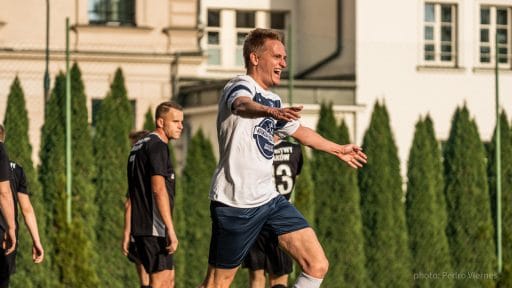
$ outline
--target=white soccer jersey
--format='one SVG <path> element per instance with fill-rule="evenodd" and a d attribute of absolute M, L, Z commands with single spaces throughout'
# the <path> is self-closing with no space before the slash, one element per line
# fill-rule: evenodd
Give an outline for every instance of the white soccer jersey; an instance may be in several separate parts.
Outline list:
<path fill-rule="evenodd" d="M 251 96 L 252 100 L 266 106 L 275 107 L 281 107 L 281 100 L 279 96 L 270 91 L 262 89 L 248 74 L 236 77 L 227 83 L 223 90 L 223 94 L 219 101 L 217 127 L 220 159 L 213 177 L 209 196 L 211 200 L 218 201 L 230 206 L 245 208 L 257 207 L 264 204 L 279 195 L 274 185 L 272 171 L 274 145 L 273 140 L 273 134 L 276 133 L 283 137 L 293 134 L 300 125 L 298 121 L 278 121 L 270 117 L 250 118 L 243 118 L 232 113 L 232 103 L 239 96 Z"/>

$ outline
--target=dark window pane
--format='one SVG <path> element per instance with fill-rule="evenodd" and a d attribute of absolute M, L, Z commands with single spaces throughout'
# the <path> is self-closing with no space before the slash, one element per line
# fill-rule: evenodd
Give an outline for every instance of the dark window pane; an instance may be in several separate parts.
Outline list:
<path fill-rule="evenodd" d="M 480 32 L 480 42 L 488 43 L 489 41 L 489 30 L 487 29 L 481 29 Z"/>
<path fill-rule="evenodd" d="M 507 17 L 507 13 L 508 14 L 506 9 L 497 9 L 497 24 L 504 25 L 506 25 L 508 21 Z"/>
<path fill-rule="evenodd" d="M 490 24 L 490 9 L 488 8 L 481 8 L 480 13 L 480 24 Z"/>
<path fill-rule="evenodd" d="M 241 28 L 254 28 L 255 26 L 255 13 L 252 11 L 249 12 L 245 11 L 237 11 L 236 14 L 236 27 Z"/>
<path fill-rule="evenodd" d="M 135 25 L 135 0 L 89 0 L 88 7 L 89 23 L 94 24 L 108 24 L 116 23 L 120 25 Z"/>
<path fill-rule="evenodd" d="M 243 44 L 248 33 L 238 32 L 237 35 L 237 45 L 243 45 Z"/>
<path fill-rule="evenodd" d="M 498 62 L 501 63 L 508 63 L 507 58 L 507 56 L 500 55 L 498 59 L 499 59 Z"/>
<path fill-rule="evenodd" d="M 434 4 L 430 3 L 426 3 L 425 6 L 425 22 L 435 22 L 435 8 Z"/>
<path fill-rule="evenodd" d="M 490 47 L 486 46 L 481 46 L 480 49 L 480 62 L 483 63 L 490 63 Z"/>
<path fill-rule="evenodd" d="M 283 30 L 285 29 L 285 25 L 286 13 L 284 12 L 271 12 L 270 19 L 270 28 L 273 29 Z"/>
<path fill-rule="evenodd" d="M 434 32 L 433 27 L 426 26 L 425 29 L 424 34 L 425 32 L 425 40 L 433 40 L 434 38 Z"/>
<path fill-rule="evenodd" d="M 446 26 L 441 28 L 441 41 L 451 41 L 452 39 L 452 28 L 448 26 L 447 28 Z"/>
<path fill-rule="evenodd" d="M 499 49 L 498 47 L 499 55 L 501 55 L 506 56 L 508 51 L 507 47 L 500 47 Z"/>
<path fill-rule="evenodd" d="M 442 45 L 441 47 L 441 51 L 445 53 L 448 52 L 446 53 L 451 53 L 452 49 L 452 46 L 450 45 Z"/>
<path fill-rule="evenodd" d="M 208 11 L 207 20 L 207 26 L 212 27 L 220 27 L 220 11 L 214 11 L 210 10 Z"/>
<path fill-rule="evenodd" d="M 442 54 L 441 57 L 441 61 L 451 61 L 452 59 L 452 58 L 451 54 Z"/>
<path fill-rule="evenodd" d="M 498 41 L 499 44 L 507 44 L 508 40 L 507 29 L 497 29 L 497 33 Z"/>
<path fill-rule="evenodd" d="M 217 45 L 221 42 L 220 41 L 219 32 L 208 32 L 208 44 Z"/>
<path fill-rule="evenodd" d="M 447 23 L 451 23 L 452 19 L 452 6 L 450 5 L 442 5 L 441 8 L 441 21 Z"/>
<path fill-rule="evenodd" d="M 435 53 L 435 49 L 433 44 L 425 44 L 424 47 L 424 59 L 428 61 L 434 60 L 435 56 L 434 58 Z"/>

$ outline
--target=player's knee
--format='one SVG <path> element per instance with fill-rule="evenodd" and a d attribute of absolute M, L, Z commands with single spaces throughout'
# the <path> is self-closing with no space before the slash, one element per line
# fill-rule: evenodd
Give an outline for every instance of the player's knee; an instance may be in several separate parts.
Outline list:
<path fill-rule="evenodd" d="M 323 257 L 322 258 L 318 258 L 313 260 L 314 261 L 309 262 L 303 267 L 303 271 L 307 274 L 312 276 L 316 278 L 323 279 L 327 272 L 329 268 L 329 263 L 327 259 L 328 258 Z"/>

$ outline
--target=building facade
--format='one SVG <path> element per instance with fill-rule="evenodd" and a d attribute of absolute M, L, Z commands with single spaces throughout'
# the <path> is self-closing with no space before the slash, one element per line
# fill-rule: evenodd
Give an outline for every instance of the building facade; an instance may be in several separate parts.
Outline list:
<path fill-rule="evenodd" d="M 69 18 L 70 27 L 69 40 L 71 62 L 79 63 L 85 86 L 90 120 L 93 125 L 98 104 L 107 95 L 116 69 L 121 68 L 124 74 L 129 98 L 134 109 L 136 127 L 142 127 L 145 113 L 150 109 L 154 109 L 158 103 L 170 99 L 173 94 L 173 79 L 177 78 L 177 73 L 184 75 L 197 75 L 201 64 L 204 60 L 199 46 L 200 32 L 197 19 L 199 3 L 195 0 L 158 0 L 146 1 L 124 0 L 99 0 L 55 1 L 25 0 L 21 1 L 6 1 L 0 10 L 0 119 L 4 119 L 5 108 L 10 86 L 15 77 L 19 77 L 25 93 L 30 122 L 29 134 L 33 150 L 33 160 L 38 163 L 38 152 L 40 144 L 40 132 L 44 119 L 45 90 L 43 86 L 46 63 L 46 38 L 48 34 L 49 63 L 48 68 L 51 87 L 58 72 L 65 72 L 66 18 Z M 47 19 L 49 29 L 46 33 Z"/>
<path fill-rule="evenodd" d="M 305 107 L 301 121 L 313 129 L 316 125 L 320 104 L 332 102 L 337 119 L 346 121 L 353 141 L 360 144 L 369 123 L 374 102 L 384 101 L 390 113 L 392 127 L 402 163 L 403 174 L 417 119 L 427 113 L 432 116 L 439 141 L 447 138 L 455 108 L 465 104 L 476 121 L 483 141 L 490 140 L 495 124 L 495 92 L 494 65 L 498 54 L 500 81 L 501 107 L 511 114 L 512 94 L 512 0 L 415 0 L 380 1 L 362 0 L 259 0 L 247 1 L 225 0 L 103 0 L 49 1 L 24 0 L 7 2 L 0 11 L 0 118 L 3 119 L 9 86 L 17 74 L 20 78 L 24 89 L 30 116 L 30 135 L 36 161 L 44 108 L 43 78 L 45 67 L 46 3 L 50 3 L 49 70 L 52 81 L 57 73 L 64 70 L 65 18 L 69 17 L 71 24 L 71 59 L 79 63 L 84 78 L 91 124 L 94 119 L 94 104 L 105 97 L 116 68 L 121 67 L 125 75 L 129 97 L 134 105 L 137 129 L 142 127 L 143 115 L 161 101 L 175 97 L 185 106 L 186 136 L 176 144 L 178 149 L 185 150 L 189 138 L 201 127 L 217 151 L 215 119 L 220 91 L 228 79 L 245 71 L 241 52 L 244 36 L 255 27 L 271 28 L 282 32 L 288 48 L 288 69 L 280 86 L 274 88 L 287 104 L 301 104 Z"/>

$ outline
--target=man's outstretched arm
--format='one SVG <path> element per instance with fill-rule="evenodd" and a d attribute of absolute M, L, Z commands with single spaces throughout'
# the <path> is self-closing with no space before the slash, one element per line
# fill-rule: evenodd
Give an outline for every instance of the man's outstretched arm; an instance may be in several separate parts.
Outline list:
<path fill-rule="evenodd" d="M 352 144 L 341 145 L 326 139 L 312 129 L 300 125 L 299 127 L 293 135 L 290 135 L 302 144 L 314 149 L 326 152 L 330 154 L 334 155 L 345 162 L 350 166 L 357 169 L 363 166 L 363 164 L 367 162 L 367 157 L 359 146 Z"/>
<path fill-rule="evenodd" d="M 240 96 L 234 100 L 231 108 L 234 114 L 246 118 L 271 117 L 277 120 L 289 121 L 296 120 L 300 118 L 299 112 L 304 108 L 301 106 L 296 106 L 281 108 L 269 107 L 258 103 L 252 100 L 251 97 Z"/>

